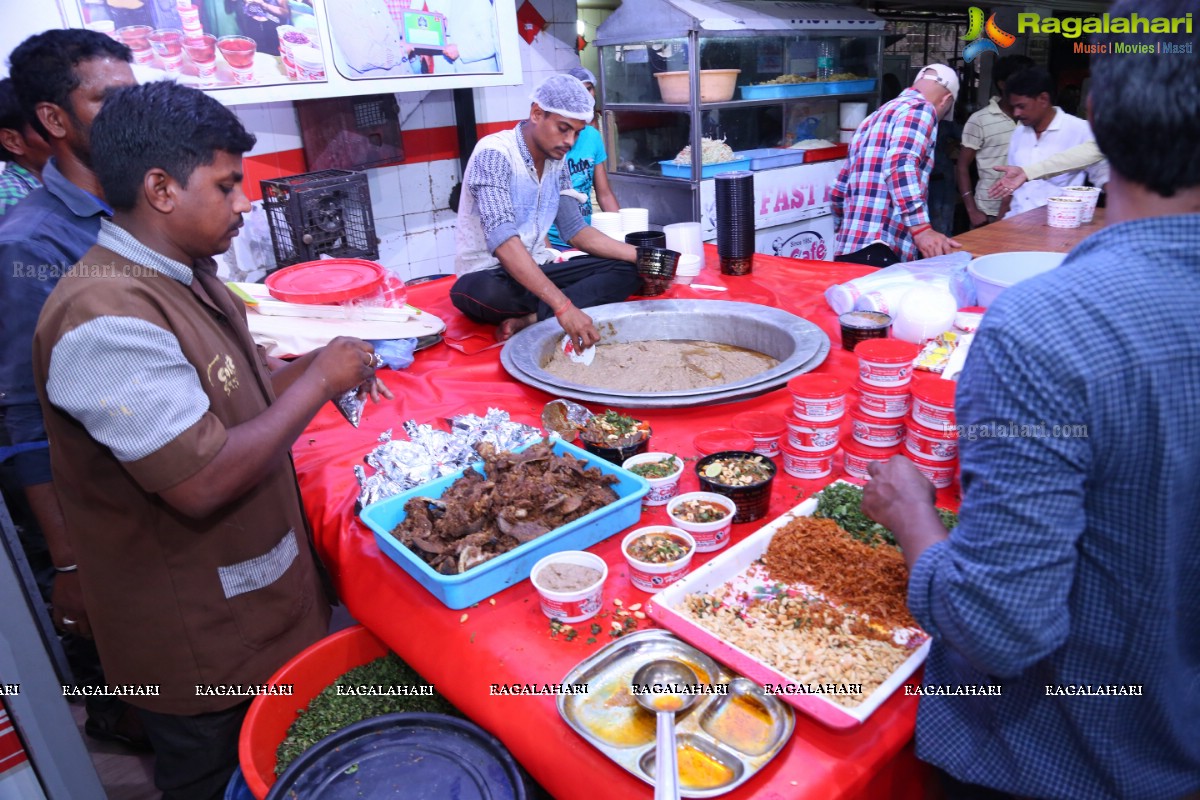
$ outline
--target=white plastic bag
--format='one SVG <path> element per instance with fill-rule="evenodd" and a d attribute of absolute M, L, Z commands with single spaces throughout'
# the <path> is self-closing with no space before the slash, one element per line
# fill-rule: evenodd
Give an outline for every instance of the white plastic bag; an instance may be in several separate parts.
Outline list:
<path fill-rule="evenodd" d="M 954 296 L 959 308 L 975 305 L 974 286 L 967 273 L 967 266 L 972 259 L 969 253 L 959 252 L 931 258 L 896 264 L 844 283 L 831 286 L 825 291 L 825 297 L 832 310 L 839 315 L 852 310 L 863 310 L 894 314 L 902 297 L 915 286 L 925 284 L 947 289 Z"/>

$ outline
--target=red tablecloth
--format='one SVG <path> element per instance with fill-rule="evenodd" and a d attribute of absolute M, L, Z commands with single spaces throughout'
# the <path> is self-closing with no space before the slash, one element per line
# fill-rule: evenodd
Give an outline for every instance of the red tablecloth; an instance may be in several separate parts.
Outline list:
<path fill-rule="evenodd" d="M 317 416 L 293 449 L 304 498 L 321 553 L 351 614 L 374 632 L 464 712 L 503 741 L 513 754 L 555 798 L 651 798 L 651 788 L 620 769 L 560 720 L 553 697 L 498 697 L 488 694 L 492 683 L 558 683 L 576 663 L 610 640 L 603 634 L 590 646 L 583 635 L 573 641 L 552 638 L 532 585 L 526 580 L 465 611 L 448 610 L 378 550 L 370 531 L 358 522 L 353 509 L 357 487 L 351 469 L 372 449 L 380 432 L 410 419 L 433 424 L 457 413 L 484 413 L 489 406 L 504 409 L 517 421 L 538 425 L 542 408 L 551 396 L 510 379 L 499 363 L 499 349 L 474 352 L 492 341 L 492 328 L 468 322 L 451 306 L 447 294 L 452 278 L 411 288 L 409 301 L 447 321 L 447 338 L 474 355 L 441 344 L 420 353 L 408 371 L 382 373 L 397 399 L 385 405 L 367 407 L 359 429 L 352 429 L 330 405 Z M 927 772 L 911 753 L 917 699 L 900 693 L 885 702 L 864 725 L 850 731 L 833 731 L 798 713 L 793 739 L 768 766 L 727 798 L 898 798 L 923 796 Z M 830 336 L 833 348 L 818 371 L 853 379 L 858 370 L 853 354 L 840 349 L 840 331 L 821 294 L 827 286 L 868 272 L 858 266 L 757 256 L 752 276 L 721 277 L 714 247 L 707 247 L 707 266 L 695 282 L 729 286 L 728 293 L 673 287 L 665 297 L 748 301 L 782 308 L 815 322 Z M 694 457 L 693 436 L 701 430 L 727 425 L 731 416 L 746 409 L 790 413 L 792 400 L 785 388 L 734 404 L 676 410 L 637 410 L 653 427 L 652 448 Z M 613 536 L 591 549 L 610 564 L 605 601 L 646 602 L 648 595 L 631 587 L 619 548 L 621 536 Z M 779 469 L 766 521 L 784 513 L 830 480 L 798 481 Z M 758 522 L 733 526 L 734 542 L 760 528 Z M 666 521 L 665 511 L 646 509 L 641 524 Z M 685 470 L 680 492 L 698 489 L 696 475 Z"/>

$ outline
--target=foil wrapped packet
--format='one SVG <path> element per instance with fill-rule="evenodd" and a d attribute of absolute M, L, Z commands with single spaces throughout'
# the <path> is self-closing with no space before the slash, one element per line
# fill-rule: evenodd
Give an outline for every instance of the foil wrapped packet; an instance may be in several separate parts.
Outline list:
<path fill-rule="evenodd" d="M 594 415 L 590 410 L 581 405 L 565 399 L 556 399 L 546 404 L 542 413 L 542 423 L 546 430 L 556 434 L 565 441 L 569 442 L 575 439 L 579 431 L 586 427 L 588 422 Z"/>
<path fill-rule="evenodd" d="M 355 428 L 359 427 L 366 401 L 366 396 L 359 397 L 359 390 L 357 387 L 348 391 L 334 401 L 334 404 L 346 420 Z"/>
<path fill-rule="evenodd" d="M 481 460 L 474 448 L 476 444 L 486 441 L 501 449 L 511 450 L 539 439 L 543 436 L 538 429 L 511 421 L 507 412 L 491 408 L 483 418 L 472 414 L 452 418 L 450 432 L 410 420 L 402 424 L 408 440 L 395 440 L 390 429 L 379 436 L 379 443 L 365 458 L 365 463 L 375 471 L 370 476 L 362 465 L 355 465 L 354 472 L 360 487 L 357 507 L 363 507 L 451 474 Z"/>

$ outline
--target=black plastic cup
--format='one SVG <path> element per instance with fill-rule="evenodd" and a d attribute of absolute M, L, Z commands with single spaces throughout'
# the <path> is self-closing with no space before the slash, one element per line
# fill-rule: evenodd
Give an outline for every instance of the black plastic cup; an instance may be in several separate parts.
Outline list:
<path fill-rule="evenodd" d="M 777 469 L 772 460 L 752 451 L 721 451 L 704 457 L 696 462 L 695 469 L 702 490 L 716 493 L 729 498 L 736 504 L 737 510 L 732 521 L 736 523 L 751 522 L 766 516 L 770 500 L 771 489 Z M 704 468 L 715 461 L 727 459 L 759 459 L 768 466 L 772 476 L 758 483 L 741 486 L 732 486 L 716 482 L 704 475 Z"/>
<path fill-rule="evenodd" d="M 648 247 L 665 248 L 666 244 L 666 237 L 664 232 L 656 231 L 641 231 L 627 233 L 624 238 L 626 243 L 639 247 Z"/>
<path fill-rule="evenodd" d="M 580 444 L 589 452 L 619 466 L 630 457 L 647 451 L 651 433 L 647 431 L 645 435 L 640 441 L 621 446 L 610 446 L 606 444 L 591 442 L 582 431 L 579 436 Z"/>

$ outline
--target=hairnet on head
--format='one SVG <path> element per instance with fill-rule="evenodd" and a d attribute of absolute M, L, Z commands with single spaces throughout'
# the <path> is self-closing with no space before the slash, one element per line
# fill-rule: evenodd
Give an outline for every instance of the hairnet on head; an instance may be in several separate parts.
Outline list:
<path fill-rule="evenodd" d="M 594 115 L 594 100 L 591 94 L 578 79 L 566 74 L 555 74 L 547 78 L 536 87 L 531 97 L 532 102 L 537 103 L 545 112 L 558 114 L 571 119 L 590 123 Z"/>
<path fill-rule="evenodd" d="M 569 70 L 567 74 L 572 76 L 584 83 L 590 83 L 594 86 L 598 83 L 593 73 L 585 67 L 579 66 Z"/>

